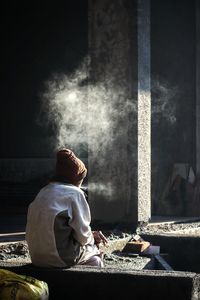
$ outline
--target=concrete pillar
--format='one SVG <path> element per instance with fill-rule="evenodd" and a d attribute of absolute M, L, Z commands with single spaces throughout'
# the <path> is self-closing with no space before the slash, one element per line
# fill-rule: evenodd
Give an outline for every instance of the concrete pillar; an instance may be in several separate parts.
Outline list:
<path fill-rule="evenodd" d="M 196 172 L 199 176 L 200 174 L 200 4 L 199 0 L 196 0 Z"/>
<path fill-rule="evenodd" d="M 138 222 L 148 221 L 151 216 L 151 78 L 150 55 L 150 0 L 138 0 Z"/>
<path fill-rule="evenodd" d="M 98 220 L 104 222 L 131 223 L 145 222 L 149 220 L 151 212 L 151 193 L 150 188 L 151 184 L 150 141 L 151 100 L 150 83 L 150 0 L 121 0 L 117 1 L 103 0 L 89 0 L 89 52 L 91 59 L 89 78 L 88 101 L 89 113 L 96 113 L 95 121 L 98 125 L 98 142 L 94 144 L 92 136 L 89 131 L 88 142 L 89 146 L 88 167 L 88 175 L 89 199 L 93 220 Z M 97 107 L 93 111 L 93 102 Z M 103 119 L 98 119 L 100 114 Z"/>
<path fill-rule="evenodd" d="M 95 143 L 89 128 L 88 142 L 89 146 L 88 167 L 88 175 L 89 199 L 93 220 L 116 223 L 127 222 L 137 222 L 137 182 L 133 179 L 137 174 L 137 112 L 136 108 L 137 104 L 137 99 L 132 97 L 133 95 L 132 90 L 137 88 L 137 83 L 132 80 L 133 74 L 137 74 L 137 62 L 131 65 L 131 61 L 136 57 L 132 51 L 132 39 L 130 33 L 131 22 L 136 21 L 137 6 L 133 9 L 129 9 L 133 2 L 129 0 L 112 1 L 108 0 L 89 0 L 89 52 L 91 59 L 89 85 L 89 95 L 88 99 L 89 113 L 95 114 L 96 130 L 93 135 L 98 135 Z M 133 45 L 137 45 L 137 36 L 133 35 L 134 40 Z"/>

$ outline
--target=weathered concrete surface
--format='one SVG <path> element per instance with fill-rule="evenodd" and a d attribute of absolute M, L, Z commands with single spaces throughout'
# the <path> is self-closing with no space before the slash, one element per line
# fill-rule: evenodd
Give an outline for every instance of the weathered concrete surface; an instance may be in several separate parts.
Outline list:
<path fill-rule="evenodd" d="M 150 38 L 150 1 L 144 0 L 138 0 L 138 29 L 138 36 L 138 106 L 138 176 L 138 222 L 147 222 L 151 217 L 151 66 L 150 59 L 151 55 L 150 50 L 151 45 Z"/>
<path fill-rule="evenodd" d="M 8 268 L 6 268 L 19 274 L 23 274 L 35 277 L 48 283 L 50 292 L 50 300 L 64 299 L 72 296 L 73 298 L 87 296 L 88 299 L 124 299 L 132 297 L 135 299 L 145 300 L 150 298 L 156 300 L 160 299 L 167 300 L 175 300 L 179 299 L 184 300 L 198 300 L 200 283 L 200 278 L 196 273 L 157 271 L 133 271 L 125 270 L 121 271 L 114 269 L 101 269 L 89 267 L 77 267 L 69 269 L 47 269 L 37 268 L 30 265 L 21 266 Z"/>
<path fill-rule="evenodd" d="M 131 234 L 129 237 L 124 238 L 116 239 L 112 241 L 112 240 L 109 241 L 107 246 L 101 245 L 100 243 L 100 249 L 105 253 L 109 254 L 115 251 L 120 251 L 124 248 L 127 243 L 131 238 Z"/>
<path fill-rule="evenodd" d="M 101 147 L 94 151 L 94 146 L 90 140 L 88 141 L 89 153 L 88 161 L 89 163 L 89 185 L 97 186 L 95 191 L 89 190 L 89 199 L 93 218 L 107 222 L 119 222 L 123 221 L 128 222 L 137 222 L 137 108 L 137 84 L 136 80 L 137 74 L 137 37 L 136 33 L 137 15 L 137 7 L 135 1 L 120 0 L 121 1 L 95 1 L 91 0 L 89 3 L 89 53 L 91 61 L 90 72 L 90 79 L 95 86 L 101 86 L 105 92 L 102 96 L 106 102 L 108 109 L 111 113 L 109 118 L 112 125 L 108 143 L 106 139 L 106 132 L 101 132 L 105 139 Z M 105 193 L 98 192 L 98 187 L 105 186 Z M 93 101 L 89 91 L 88 102 Z"/>

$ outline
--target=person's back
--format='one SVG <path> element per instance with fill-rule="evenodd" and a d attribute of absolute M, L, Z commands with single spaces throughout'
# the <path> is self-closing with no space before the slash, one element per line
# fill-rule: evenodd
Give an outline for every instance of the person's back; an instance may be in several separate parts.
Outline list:
<path fill-rule="evenodd" d="M 83 191 L 79 187 L 83 179 L 86 175 L 86 169 L 83 163 L 76 157 L 72 151 L 65 149 L 58 152 L 57 156 L 56 173 L 54 180 L 44 187 L 38 194 L 33 202 L 29 205 L 27 218 L 26 233 L 26 240 L 28 245 L 32 263 L 38 266 L 53 267 L 66 267 L 78 264 L 85 264 L 95 257 L 94 264 L 101 266 L 101 260 L 99 256 L 100 252 L 95 243 L 92 231 L 90 225 L 91 219 L 90 210 Z"/>
<path fill-rule="evenodd" d="M 52 182 L 41 190 L 29 207 L 28 213 L 26 233 L 26 239 L 29 246 L 32 262 L 37 265 L 44 266 L 57 266 L 59 267 L 76 264 L 81 254 L 81 249 L 80 245 L 84 245 L 93 243 L 93 237 L 89 226 L 90 220 L 90 216 L 88 206 L 83 193 L 79 188 L 72 185 L 55 182 Z"/>

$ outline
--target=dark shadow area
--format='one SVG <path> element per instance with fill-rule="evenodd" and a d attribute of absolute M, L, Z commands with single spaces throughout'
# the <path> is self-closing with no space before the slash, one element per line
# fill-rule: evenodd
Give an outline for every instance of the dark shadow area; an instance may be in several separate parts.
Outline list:
<path fill-rule="evenodd" d="M 50 125 L 45 124 L 45 114 L 40 116 L 40 125 L 38 122 L 41 106 L 40 96 L 44 91 L 45 85 L 45 81 L 52 77 L 53 74 L 60 73 L 69 74 L 74 71 L 88 52 L 88 5 L 86 0 L 79 2 L 70 0 L 66 1 L 52 2 L 47 4 L 33 1 L 29 2 L 12 3 L 4 2 L 1 5 L 1 26 L 0 30 L 1 38 L 1 97 L 0 130 L 1 138 L 3 142 L 0 147 L 0 158 L 6 158 L 47 157 L 51 156 L 53 145 L 50 144 L 55 137 L 55 129 Z"/>

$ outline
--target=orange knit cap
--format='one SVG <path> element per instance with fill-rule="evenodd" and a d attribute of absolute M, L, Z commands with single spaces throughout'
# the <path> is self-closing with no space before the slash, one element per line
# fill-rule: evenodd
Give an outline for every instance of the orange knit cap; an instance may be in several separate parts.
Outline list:
<path fill-rule="evenodd" d="M 69 183 L 75 183 L 81 180 L 86 176 L 87 172 L 87 170 L 84 163 L 78 158 L 76 156 L 71 150 L 67 149 L 63 148 L 65 149 L 60 150 L 57 152 L 56 171 L 56 176 L 65 178 Z"/>

